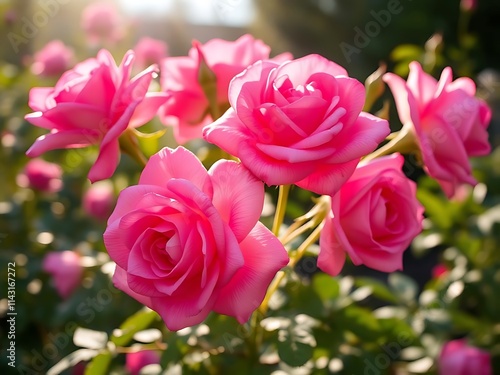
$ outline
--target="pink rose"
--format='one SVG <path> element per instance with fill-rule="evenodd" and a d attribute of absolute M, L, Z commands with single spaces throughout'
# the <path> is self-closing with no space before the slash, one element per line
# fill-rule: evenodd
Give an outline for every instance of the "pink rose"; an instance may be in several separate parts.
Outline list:
<path fill-rule="evenodd" d="M 219 313 L 236 317 L 240 323 L 247 321 L 251 314 L 262 302 L 268 286 L 278 270 L 287 264 L 288 258 L 284 247 L 272 233 L 258 221 L 263 207 L 265 186 L 240 164 L 232 161 L 220 160 L 207 172 L 199 160 L 187 149 L 180 147 L 174 150 L 165 148 L 151 158 L 143 171 L 138 185 L 127 188 L 121 192 L 115 209 L 108 221 L 108 227 L 104 234 L 104 242 L 111 257 L 117 265 L 113 280 L 117 287 L 160 314 L 170 330 L 176 330 L 202 322 L 212 310 Z"/>
<path fill-rule="evenodd" d="M 41 76 L 58 76 L 70 68 L 73 63 L 74 57 L 73 49 L 69 48 L 61 40 L 55 40 L 43 46 L 45 47 L 34 55 L 34 62 L 31 68 L 32 73 Z"/>
<path fill-rule="evenodd" d="M 99 182 L 92 184 L 83 196 L 83 208 L 88 215 L 99 220 L 107 220 L 112 212 L 115 204 L 115 200 L 114 189 L 112 183 L 108 181 L 99 181 Z"/>
<path fill-rule="evenodd" d="M 62 189 L 63 184 L 61 179 L 62 173 L 62 169 L 59 165 L 45 161 L 41 159 L 33 159 L 28 162 L 25 167 L 23 172 L 17 176 L 17 182 L 19 186 L 45 192 L 53 193 Z"/>
<path fill-rule="evenodd" d="M 80 284 L 81 277 L 83 273 L 83 269 L 80 262 L 80 256 L 76 252 L 67 250 L 68 251 L 56 252 L 50 252 L 45 255 L 42 265 L 42 269 L 46 272 L 52 275 L 52 279 L 59 295 L 66 300 Z"/>
<path fill-rule="evenodd" d="M 167 46 L 164 41 L 147 37 L 142 37 L 133 49 L 136 56 L 136 65 L 139 69 L 143 69 L 152 64 L 160 64 L 163 59 L 167 56 Z"/>
<path fill-rule="evenodd" d="M 490 355 L 488 352 L 468 345 L 465 339 L 457 339 L 459 340 L 448 341 L 443 347 L 440 354 L 438 363 L 440 375 L 489 375 L 493 374 L 492 369 Z"/>
<path fill-rule="evenodd" d="M 445 68 L 442 73 L 439 82 L 423 71 L 419 63 L 413 61 L 410 65 L 410 72 L 407 82 L 395 74 L 387 73 L 384 77 L 394 96 L 398 111 L 399 118 L 405 127 L 415 136 L 421 155 L 426 173 L 437 180 L 448 197 L 452 197 L 457 187 L 463 183 L 474 185 L 478 182 L 472 177 L 469 156 L 487 155 L 490 151 L 490 146 L 488 142 L 488 134 L 486 130 L 491 118 L 491 110 L 485 102 L 474 97 L 476 89 L 473 81 L 468 78 L 459 78 L 453 81 L 451 68 Z"/>
<path fill-rule="evenodd" d="M 129 371 L 131 375 L 139 375 L 142 368 L 148 365 L 155 364 L 160 364 L 160 357 L 159 353 L 153 350 L 144 350 L 138 352 L 128 353 L 126 356 L 126 367 L 128 371 Z"/>
<path fill-rule="evenodd" d="M 204 44 L 195 44 L 189 51 L 189 55 L 184 57 L 169 57 L 164 59 L 161 69 L 161 83 L 162 89 L 171 94 L 173 98 L 163 108 L 161 115 L 162 120 L 165 124 L 173 125 L 177 142 L 182 144 L 192 139 L 201 138 L 203 126 L 213 121 L 209 113 L 209 102 L 199 82 L 199 75 L 200 65 L 203 59 L 214 74 L 216 79 L 216 89 L 217 103 L 223 112 L 228 106 L 228 89 L 230 81 L 234 76 L 256 61 L 269 58 L 270 47 L 264 44 L 261 40 L 257 40 L 247 34 L 234 41 L 227 41 L 219 39 L 213 39 Z M 282 56 L 278 58 L 286 58 Z"/>
<path fill-rule="evenodd" d="M 368 267 L 385 272 L 391 272 L 402 269 L 403 252 L 422 229 L 423 208 L 416 198 L 416 184 L 405 176 L 401 169 L 405 160 L 399 153 L 379 158 L 365 164 L 360 164 L 353 174 L 336 195 L 332 197 L 332 209 L 325 221 L 325 225 L 320 238 L 320 253 L 318 259 L 318 267 L 332 276 L 336 275 L 341 271 L 347 253 L 355 265 L 363 264 Z"/>
<path fill-rule="evenodd" d="M 81 26 L 88 40 L 91 44 L 108 43 L 113 43 L 119 41 L 123 36 L 123 31 L 121 28 L 122 21 L 114 5 L 110 3 L 97 3 L 97 2 L 87 6 L 82 13 Z"/>
<path fill-rule="evenodd" d="M 257 62 L 232 80 L 229 89 L 229 99 L 232 107 L 218 120 L 204 129 L 204 136 L 207 141 L 215 144 L 227 152 L 238 157 L 245 166 L 268 185 L 296 184 L 301 187 L 319 194 L 333 195 L 353 172 L 361 157 L 374 150 L 389 133 L 389 127 L 386 121 L 361 111 L 365 98 L 364 86 L 357 80 L 349 77 L 342 67 L 318 55 L 311 55 L 281 64 L 269 61 Z"/>
<path fill-rule="evenodd" d="M 92 182 L 110 177 L 116 168 L 120 157 L 119 137 L 129 127 L 136 127 L 144 124 L 154 117 L 158 109 L 168 99 L 165 93 L 148 93 L 148 88 L 156 70 L 154 66 L 143 71 L 131 80 L 130 73 L 134 57 L 131 50 L 126 55 L 118 68 L 110 53 L 102 49 L 95 58 L 88 59 L 78 64 L 71 70 L 64 73 L 54 87 L 43 87 L 31 88 L 29 96 L 29 106 L 36 112 L 26 115 L 25 119 L 36 126 L 51 130 L 48 134 L 39 137 L 27 152 L 28 156 L 35 157 L 53 149 L 85 147 L 94 144 L 100 145 L 99 155 L 88 176 Z"/>

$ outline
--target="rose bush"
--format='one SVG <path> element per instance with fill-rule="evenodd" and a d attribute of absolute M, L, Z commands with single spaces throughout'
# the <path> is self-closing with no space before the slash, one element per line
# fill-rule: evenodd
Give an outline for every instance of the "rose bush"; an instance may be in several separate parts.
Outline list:
<path fill-rule="evenodd" d="M 224 112 L 228 105 L 228 87 L 232 78 L 254 62 L 269 58 L 270 47 L 249 35 L 245 35 L 234 41 L 229 41 L 218 39 L 212 39 L 204 44 L 195 43 L 189 51 L 188 56 L 165 58 L 161 66 L 161 83 L 162 89 L 171 95 L 172 99 L 163 108 L 160 114 L 164 123 L 174 126 L 175 136 L 178 143 L 182 144 L 190 140 L 202 137 L 202 128 L 216 119 L 214 113 L 210 113 L 210 104 L 200 80 L 200 68 L 203 63 L 211 70 L 213 82 L 207 82 L 206 85 L 214 84 L 213 93 L 218 111 Z M 289 53 L 278 57 L 279 61 L 290 57 Z"/>
<path fill-rule="evenodd" d="M 474 82 L 469 78 L 462 77 L 453 81 L 451 68 L 444 68 L 439 81 L 423 71 L 421 65 L 417 62 L 411 62 L 410 67 L 410 73 L 406 83 L 401 77 L 388 72 L 384 77 L 395 98 L 399 117 L 403 125 L 403 131 L 409 131 L 415 138 L 423 164 L 424 169 L 429 175 L 437 180 L 449 198 L 453 196 L 457 187 L 462 183 L 474 185 L 477 183 L 472 174 L 469 157 L 489 154 L 491 149 L 488 138 L 487 128 L 491 119 L 491 110 L 485 102 L 475 97 L 476 88 Z"/>
<path fill-rule="evenodd" d="M 333 195 L 353 172 L 361 157 L 374 150 L 389 133 L 388 122 L 370 114 L 361 112 L 365 99 L 365 88 L 358 80 L 349 77 L 344 68 L 318 55 L 310 55 L 299 59 L 282 63 L 267 61 L 257 62 L 232 80 L 229 89 L 230 109 L 218 120 L 204 129 L 204 138 L 240 159 L 243 164 L 268 185 L 296 184 L 301 187 L 319 194 Z"/>
<path fill-rule="evenodd" d="M 85 147 L 94 144 L 100 145 L 99 155 L 88 176 L 92 182 L 110 177 L 116 168 L 120 158 L 119 137 L 128 128 L 143 125 L 154 117 L 159 107 L 164 104 L 168 97 L 165 93 L 148 93 L 149 85 L 157 69 L 153 65 L 130 80 L 130 74 L 134 58 L 133 52 L 128 51 L 119 67 L 107 50 L 101 50 L 95 58 L 88 59 L 78 64 L 72 69 L 63 74 L 54 87 L 35 87 L 30 90 L 29 99 L 29 106 L 36 112 L 26 115 L 25 119 L 36 126 L 50 130 L 50 133 L 40 136 L 27 152 L 28 157 L 36 157 L 52 149 Z"/>
<path fill-rule="evenodd" d="M 416 184 L 405 176 L 401 169 L 405 159 L 399 154 L 390 155 L 360 165 L 336 195 L 332 197 L 332 209 L 325 221 L 325 225 L 320 238 L 320 252 L 318 258 L 318 267 L 333 276 L 341 272 L 347 254 L 355 265 L 361 264 L 380 271 L 391 272 L 402 269 L 403 253 L 418 233 L 422 230 L 423 208 L 416 198 Z"/>
<path fill-rule="evenodd" d="M 270 282 L 278 270 L 287 264 L 288 258 L 284 247 L 272 233 L 258 221 L 264 203 L 264 186 L 239 163 L 228 161 L 219 161 L 207 172 L 195 155 L 183 148 L 171 149 L 165 148 L 151 158 L 143 171 L 138 185 L 126 188 L 120 195 L 115 209 L 108 221 L 108 227 L 104 235 L 104 242 L 111 257 L 117 265 L 113 280 L 117 287 L 159 313 L 169 329 L 176 330 L 202 322 L 212 310 L 236 317 L 240 323 L 244 323 L 261 303 Z"/>

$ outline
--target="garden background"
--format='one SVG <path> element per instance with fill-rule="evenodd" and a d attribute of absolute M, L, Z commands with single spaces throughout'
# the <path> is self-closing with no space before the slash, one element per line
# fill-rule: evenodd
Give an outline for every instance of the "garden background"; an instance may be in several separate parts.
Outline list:
<path fill-rule="evenodd" d="M 438 77 L 444 66 L 451 66 L 456 76 L 471 76 L 478 85 L 478 94 L 492 107 L 493 117 L 489 129 L 492 154 L 472 161 L 478 185 L 449 200 L 411 157 L 407 157 L 403 171 L 420 185 L 417 196 L 426 209 L 424 229 L 405 254 L 404 272 L 387 274 L 347 264 L 339 277 L 329 277 L 316 268 L 314 245 L 290 275 L 267 322 L 265 342 L 257 362 L 249 363 L 244 346 L 249 333 L 233 319 L 212 314 L 204 325 L 170 333 L 156 316 L 113 286 L 110 279 L 113 268 L 101 238 L 107 221 L 90 216 L 82 201 L 90 186 L 86 175 L 97 154 L 97 148 L 52 151 L 43 158 L 63 167 L 63 188 L 57 192 L 41 192 L 23 184 L 21 176 L 28 161 L 25 152 L 42 132 L 25 121 L 30 87 L 54 85 L 55 78 L 36 75 L 32 67 L 34 54 L 55 38 L 72 47 L 77 61 L 94 56 L 99 48 L 86 42 L 80 25 L 82 12 L 90 2 L 75 0 L 1 0 L 0 5 L 0 223 L 0 373 L 45 374 L 53 367 L 52 373 L 125 374 L 131 370 L 126 354 L 142 348 L 157 349 L 160 366 L 165 373 L 189 373 L 288 374 L 437 374 L 440 350 L 445 342 L 461 338 L 490 354 L 494 374 L 500 374 L 500 85 L 500 4 L 495 0 L 479 0 L 466 10 L 467 1 L 399 0 L 257 0 L 115 1 L 123 26 L 123 39 L 107 46 L 118 61 L 143 35 L 165 41 L 170 56 L 185 55 L 194 39 L 204 43 L 213 38 L 234 40 L 248 32 L 271 46 L 273 55 L 289 51 L 296 57 L 316 52 L 347 68 L 349 74 L 363 82 L 383 61 L 389 71 L 406 76 L 410 60 L 420 61 L 426 70 Z M 83 272 L 79 286 L 66 298 L 61 298 L 43 264 L 46 253 L 71 249 L 80 255 Z M 7 290 L 8 262 L 15 262 L 15 338 L 16 370 L 8 366 L 9 331 Z M 135 183 L 141 170 L 127 155 L 123 157 L 111 184 L 115 198 L 124 187 Z M 292 191 L 284 222 L 288 224 L 312 207 L 311 194 L 297 188 Z M 159 138 L 145 140 L 144 149 L 176 145 L 170 130 Z M 262 221 L 270 225 L 278 190 L 267 188 L 267 211 Z M 195 142 L 190 147 L 210 162 L 205 145 Z M 373 107 L 378 109 L 392 96 L 386 91 Z M 164 129 L 157 118 L 147 125 L 149 131 Z M 393 103 L 389 111 L 392 124 L 399 124 Z M 158 365 L 149 370 L 158 374 Z"/>

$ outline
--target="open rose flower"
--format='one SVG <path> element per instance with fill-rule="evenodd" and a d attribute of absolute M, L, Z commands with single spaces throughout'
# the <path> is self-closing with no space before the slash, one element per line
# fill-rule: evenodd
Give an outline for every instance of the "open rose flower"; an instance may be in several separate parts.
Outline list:
<path fill-rule="evenodd" d="M 332 197 L 332 209 L 325 221 L 325 225 L 320 237 L 320 253 L 318 259 L 318 267 L 333 276 L 341 272 L 347 254 L 355 265 L 363 264 L 368 267 L 385 272 L 391 272 L 402 269 L 403 253 L 417 234 L 422 231 L 423 208 L 416 198 L 416 184 L 405 176 L 401 169 L 405 159 L 399 153 L 379 158 L 359 166 L 354 173 L 336 195 Z"/>
<path fill-rule="evenodd" d="M 31 67 L 31 70 L 34 74 L 42 76 L 59 76 L 71 67 L 74 62 L 74 54 L 73 49 L 69 48 L 61 40 L 55 40 L 45 45 L 43 48 L 34 55 L 34 62 Z"/>
<path fill-rule="evenodd" d="M 365 100 L 365 88 L 358 80 L 349 77 L 344 68 L 318 55 L 309 55 L 302 58 L 280 64 L 269 61 L 257 62 L 231 81 L 229 92 L 231 108 L 218 120 L 204 129 L 204 136 L 207 141 L 215 144 L 227 152 L 238 157 L 245 166 L 268 185 L 296 184 L 301 187 L 319 194 L 333 195 L 353 172 L 361 157 L 371 152 L 389 133 L 389 127 L 386 121 L 361 111 Z"/>
<path fill-rule="evenodd" d="M 491 357 L 489 353 L 476 347 L 469 346 L 465 339 L 457 339 L 459 340 L 448 341 L 443 347 L 440 354 L 438 362 L 439 372 L 440 375 L 491 375 L 493 374 L 491 362 Z"/>
<path fill-rule="evenodd" d="M 36 126 L 50 130 L 48 134 L 39 137 L 27 152 L 28 157 L 36 157 L 52 149 L 71 148 L 78 148 L 96 144 L 100 146 L 99 155 L 88 176 L 92 182 L 110 177 L 116 169 L 120 156 L 119 138 L 128 128 L 143 125 L 154 117 L 159 107 L 165 103 L 168 96 L 164 93 L 148 93 L 149 85 L 156 71 L 156 67 L 152 66 L 130 80 L 130 73 L 134 57 L 133 52 L 129 51 L 125 56 L 120 66 L 117 66 L 110 53 L 102 49 L 95 58 L 88 59 L 78 64 L 72 69 L 63 74 L 54 87 L 38 87 L 30 89 L 29 106 L 36 112 L 26 115 L 25 119 Z"/>
<path fill-rule="evenodd" d="M 288 258 L 285 249 L 276 237 L 258 221 L 264 203 L 264 185 L 240 164 L 232 161 L 219 161 L 207 172 L 199 160 L 187 149 L 180 147 L 174 150 L 165 148 L 151 158 L 143 171 L 138 185 L 126 188 L 120 195 L 115 209 L 108 221 L 108 227 L 104 235 L 104 242 L 111 257 L 117 265 L 113 280 L 118 288 L 159 313 L 169 329 L 176 330 L 202 322 L 212 310 L 219 313 L 236 317 L 240 323 L 247 321 L 251 314 L 262 302 L 268 286 L 278 270 L 287 264 Z"/>
<path fill-rule="evenodd" d="M 232 78 L 256 61 L 269 58 L 270 47 L 249 35 L 245 35 L 234 41 L 227 41 L 219 39 L 213 39 L 204 44 L 196 43 L 190 50 L 188 56 L 178 57 L 169 57 L 163 60 L 161 68 L 161 83 L 162 89 L 171 94 L 173 98 L 162 109 L 160 113 L 163 123 L 174 126 L 176 140 L 181 144 L 193 139 L 201 138 L 203 126 L 213 121 L 209 111 L 209 102 L 199 81 L 200 66 L 203 60 L 214 74 L 216 82 L 216 98 L 217 104 L 222 114 L 228 106 L 228 87 Z M 289 58 L 289 53 L 276 58 L 281 59 Z"/>
<path fill-rule="evenodd" d="M 57 291 L 60 296 L 66 300 L 80 284 L 83 271 L 80 260 L 80 255 L 72 250 L 67 250 L 60 252 L 51 252 L 47 253 L 43 260 L 42 269 L 46 272 L 52 275 L 52 280 Z"/>
<path fill-rule="evenodd" d="M 474 97 L 476 90 L 474 82 L 468 78 L 459 78 L 453 81 L 451 68 L 447 67 L 443 71 L 439 81 L 424 72 L 420 64 L 414 61 L 410 65 L 410 73 L 407 82 L 395 74 L 387 73 L 384 77 L 394 96 L 397 107 L 399 117 L 404 126 L 402 131 L 408 131 L 415 139 L 426 173 L 437 180 L 448 197 L 452 197 L 457 187 L 464 183 L 473 185 L 477 183 L 472 174 L 469 156 L 487 155 L 490 151 L 487 129 L 491 118 L 491 110 L 485 102 Z"/>

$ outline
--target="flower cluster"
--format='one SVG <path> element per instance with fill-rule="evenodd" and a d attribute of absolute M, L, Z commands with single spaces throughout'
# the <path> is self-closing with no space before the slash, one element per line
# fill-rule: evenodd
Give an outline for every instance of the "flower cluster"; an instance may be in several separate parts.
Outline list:
<path fill-rule="evenodd" d="M 364 85 L 336 63 L 316 54 L 294 59 L 288 53 L 271 59 L 269 46 L 247 34 L 234 42 L 215 39 L 203 44 L 195 41 L 187 57 L 167 57 L 167 48 L 156 40 L 144 40 L 117 65 L 106 49 L 63 74 L 54 87 L 31 89 L 29 105 L 36 112 L 26 115 L 28 121 L 51 132 L 38 138 L 27 153 L 36 157 L 50 150 L 99 145 L 99 154 L 87 177 L 93 182 L 111 177 L 119 162 L 120 150 L 136 155 L 141 152 L 131 130 L 149 122 L 157 113 L 164 124 L 173 127 L 178 144 L 201 138 L 223 150 L 232 160 L 219 160 L 207 169 L 187 147 L 163 148 L 146 161 L 138 184 L 123 190 L 109 219 L 103 242 L 115 263 L 114 285 L 161 315 L 169 329 L 175 330 L 201 323 L 211 311 L 232 316 L 243 324 L 259 306 L 265 312 L 269 284 L 290 259 L 285 246 L 309 230 L 313 232 L 294 255 L 294 264 L 307 246 L 319 239 L 318 267 L 328 274 L 338 275 L 349 255 L 352 263 L 387 272 L 403 269 L 402 255 L 422 228 L 423 208 L 416 198 L 416 184 L 403 174 L 404 153 L 415 153 L 426 173 L 437 180 L 450 198 L 459 184 L 475 184 L 468 158 L 490 152 L 486 131 L 491 115 L 489 107 L 475 96 L 475 85 L 469 78 L 452 79 L 451 68 L 446 68 L 437 82 L 414 61 L 407 81 L 389 72 L 382 78 L 393 92 L 403 128 L 391 137 L 388 121 L 364 111 L 367 92 Z M 280 231 L 289 184 L 323 196 L 309 213 L 286 231 Z M 106 190 L 90 189 L 84 208 L 98 218 L 107 217 L 113 200 L 112 186 Z M 280 196 L 272 232 L 259 221 L 263 209 L 265 185 L 280 186 Z M 88 13 L 86 24 L 94 38 L 104 37 L 103 15 Z M 131 78 L 135 53 L 141 69 L 147 61 L 155 64 Z M 161 92 L 148 91 L 159 71 Z"/>

